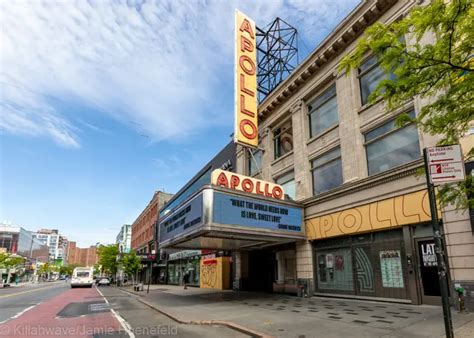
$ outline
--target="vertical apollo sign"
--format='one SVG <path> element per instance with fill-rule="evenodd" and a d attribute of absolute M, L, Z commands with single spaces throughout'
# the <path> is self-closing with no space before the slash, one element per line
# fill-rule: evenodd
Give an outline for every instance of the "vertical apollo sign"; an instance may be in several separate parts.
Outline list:
<path fill-rule="evenodd" d="M 235 121 L 234 142 L 247 146 L 258 148 L 258 126 L 257 103 L 257 60 L 255 23 L 240 11 L 236 10 L 235 17 L 235 116 Z"/>

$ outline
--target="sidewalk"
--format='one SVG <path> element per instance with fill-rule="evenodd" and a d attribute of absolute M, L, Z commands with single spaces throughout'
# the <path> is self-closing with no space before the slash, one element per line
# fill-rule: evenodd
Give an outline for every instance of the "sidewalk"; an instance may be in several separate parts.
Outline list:
<path fill-rule="evenodd" d="M 248 292 L 221 291 L 195 288 L 185 290 L 181 287 L 169 285 L 151 285 L 149 295 L 146 291 L 134 292 L 130 286 L 122 289 L 140 296 L 140 301 L 181 322 L 202 322 L 217 321 L 235 324 L 240 327 L 245 328 L 259 336 L 290 337 L 306 336 L 343 337 L 441 337 L 445 334 L 441 307 L 423 305 L 417 306 L 399 304 L 316 297 L 310 298 L 299 298 L 285 295 Z M 456 329 L 456 337 L 474 337 L 474 314 L 460 314 L 453 310 L 453 324 Z"/>

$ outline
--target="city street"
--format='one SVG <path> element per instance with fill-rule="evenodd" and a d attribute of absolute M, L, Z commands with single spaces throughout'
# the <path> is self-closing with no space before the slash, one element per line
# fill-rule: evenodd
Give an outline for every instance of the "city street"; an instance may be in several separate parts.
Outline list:
<path fill-rule="evenodd" d="M 246 337 L 242 334 L 224 327 L 216 326 L 180 325 L 138 301 L 133 297 L 114 287 L 92 288 L 79 288 L 71 289 L 68 283 L 62 282 L 56 282 L 37 285 L 26 285 L 21 287 L 0 289 L 0 336 L 14 337 L 136 337 L 176 336 L 181 337 Z"/>
<path fill-rule="evenodd" d="M 474 29 L 474 0 L 343 0 L 232 1 L 212 0 L 141 0 L 35 1 L 1 0 L 0 150 L 0 337 L 157 338 L 161 337 L 258 338 L 474 338 Z"/>

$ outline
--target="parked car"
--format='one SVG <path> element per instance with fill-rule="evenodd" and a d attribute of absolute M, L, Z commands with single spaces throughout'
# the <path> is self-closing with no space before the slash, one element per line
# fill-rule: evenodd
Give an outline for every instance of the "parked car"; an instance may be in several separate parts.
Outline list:
<path fill-rule="evenodd" d="M 110 280 L 111 279 L 107 278 L 104 277 L 99 279 L 97 285 L 100 286 L 109 286 L 110 284 Z"/>

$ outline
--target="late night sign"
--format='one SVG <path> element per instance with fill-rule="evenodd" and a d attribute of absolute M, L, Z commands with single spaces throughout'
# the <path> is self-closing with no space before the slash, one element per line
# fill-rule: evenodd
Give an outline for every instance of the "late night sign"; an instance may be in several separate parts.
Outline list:
<path fill-rule="evenodd" d="M 261 180 L 250 177 L 237 174 L 219 169 L 215 169 L 211 175 L 211 184 L 223 187 L 230 189 L 237 190 L 262 196 L 281 200 L 284 199 L 284 190 L 282 186 L 274 183 Z"/>

